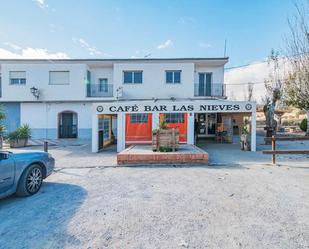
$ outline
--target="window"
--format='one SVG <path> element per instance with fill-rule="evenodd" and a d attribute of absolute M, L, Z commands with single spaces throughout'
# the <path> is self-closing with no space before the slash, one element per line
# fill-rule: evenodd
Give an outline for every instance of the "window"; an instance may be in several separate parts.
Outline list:
<path fill-rule="evenodd" d="M 50 71 L 49 74 L 49 84 L 54 85 L 64 85 L 69 84 L 69 71 Z"/>
<path fill-rule="evenodd" d="M 184 113 L 168 113 L 164 114 L 164 119 L 166 123 L 184 123 L 185 119 L 184 121 Z"/>
<path fill-rule="evenodd" d="M 98 85 L 99 92 L 108 92 L 108 79 L 104 78 L 100 79 L 99 80 L 99 87 Z"/>
<path fill-rule="evenodd" d="M 26 83 L 26 72 L 24 71 L 11 71 L 9 72 L 10 80 L 10 84 L 15 85 L 25 85 Z"/>
<path fill-rule="evenodd" d="M 137 114 L 133 113 L 135 114 L 130 114 L 130 122 L 133 123 L 148 123 L 148 114 L 144 113 L 142 114 Z"/>
<path fill-rule="evenodd" d="M 123 71 L 123 83 L 128 84 L 141 84 L 143 80 L 142 77 L 143 79 L 143 72 L 141 71 Z"/>
<path fill-rule="evenodd" d="M 181 83 L 181 71 L 179 70 L 177 71 L 166 71 L 166 83 L 170 83 L 173 84 L 177 83 Z"/>

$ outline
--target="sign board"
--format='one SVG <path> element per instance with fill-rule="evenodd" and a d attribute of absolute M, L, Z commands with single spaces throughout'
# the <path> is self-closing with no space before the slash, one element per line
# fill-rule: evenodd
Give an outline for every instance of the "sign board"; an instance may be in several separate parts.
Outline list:
<path fill-rule="evenodd" d="M 255 102 L 241 101 L 210 100 L 195 100 L 197 101 L 176 102 L 142 101 L 111 102 L 101 103 L 93 103 L 93 111 L 99 114 L 107 114 L 130 113 L 183 113 L 187 112 L 200 113 L 226 113 L 255 112 L 256 108 Z"/>

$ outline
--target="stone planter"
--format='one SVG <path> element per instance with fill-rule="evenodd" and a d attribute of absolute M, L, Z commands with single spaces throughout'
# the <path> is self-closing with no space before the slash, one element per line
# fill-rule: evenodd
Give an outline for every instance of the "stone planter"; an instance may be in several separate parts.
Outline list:
<path fill-rule="evenodd" d="M 152 147 L 153 151 L 160 151 L 163 149 L 168 151 L 165 152 L 171 151 L 175 151 L 178 149 L 179 145 L 179 133 L 178 129 L 173 128 L 171 129 L 160 129 L 153 131 L 152 140 Z"/>
<path fill-rule="evenodd" d="M 243 134 L 240 136 L 240 140 L 241 150 L 250 151 L 250 144 L 249 137 L 251 137 L 247 134 Z"/>
<path fill-rule="evenodd" d="M 17 139 L 15 140 L 10 140 L 9 143 L 11 148 L 17 148 L 26 147 L 27 143 L 28 143 L 28 139 Z"/>

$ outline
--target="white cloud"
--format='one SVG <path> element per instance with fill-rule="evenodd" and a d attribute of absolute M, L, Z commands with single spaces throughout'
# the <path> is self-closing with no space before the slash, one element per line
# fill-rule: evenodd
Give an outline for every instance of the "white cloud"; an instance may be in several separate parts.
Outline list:
<path fill-rule="evenodd" d="M 31 0 L 36 3 L 39 8 L 43 9 L 47 9 L 49 7 L 47 3 L 46 4 L 46 0 Z"/>
<path fill-rule="evenodd" d="M 62 52 L 57 52 L 53 53 L 48 51 L 47 49 L 41 48 L 33 48 L 27 47 L 29 48 L 23 48 L 19 53 L 15 53 L 5 49 L 1 48 L 0 49 L 0 59 L 68 59 L 69 57 L 66 53 Z"/>
<path fill-rule="evenodd" d="M 82 38 L 76 39 L 78 38 L 72 38 L 73 42 L 77 43 L 78 44 L 82 47 L 88 51 L 89 55 L 100 55 L 103 53 L 95 47 L 94 46 L 90 46 L 90 44 L 83 39 Z"/>
<path fill-rule="evenodd" d="M 4 42 L 3 44 L 10 47 L 11 48 L 15 50 L 20 50 L 23 49 L 19 46 L 13 43 L 9 42 Z"/>
<path fill-rule="evenodd" d="M 158 45 L 157 48 L 158 49 L 164 49 L 169 47 L 173 45 L 173 42 L 170 40 L 168 40 L 163 43 Z"/>
<path fill-rule="evenodd" d="M 208 43 L 204 42 L 200 42 L 199 45 L 199 47 L 204 48 L 209 48 L 212 46 Z"/>
<path fill-rule="evenodd" d="M 250 64 L 246 66 L 237 68 L 233 68 L 229 70 L 226 70 L 225 75 L 225 79 L 227 95 L 230 98 L 236 100 L 244 100 L 246 95 L 248 91 L 248 82 L 253 83 L 253 96 L 254 100 L 258 103 L 262 103 L 262 99 L 266 96 L 266 91 L 264 81 L 269 78 L 269 76 L 273 69 L 266 61 L 258 61 Z M 279 74 L 281 79 L 284 79 L 284 75 L 288 68 L 287 62 L 283 58 L 279 62 L 279 66 L 280 70 Z"/>
<path fill-rule="evenodd" d="M 193 17 L 180 17 L 177 22 L 181 24 L 192 24 L 196 22 L 196 19 Z"/>

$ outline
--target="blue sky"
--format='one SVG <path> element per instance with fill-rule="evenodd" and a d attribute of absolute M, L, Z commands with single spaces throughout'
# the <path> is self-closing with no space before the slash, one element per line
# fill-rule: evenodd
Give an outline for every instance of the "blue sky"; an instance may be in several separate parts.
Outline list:
<path fill-rule="evenodd" d="M 0 29 L 0 57 L 27 56 L 39 57 L 102 58 L 119 58 L 142 57 L 150 54 L 150 57 L 218 57 L 223 56 L 224 46 L 224 40 L 227 39 L 227 54 L 230 58 L 229 66 L 235 66 L 261 60 L 267 57 L 272 48 L 283 48 L 283 36 L 288 33 L 287 17 L 292 14 L 293 5 L 291 0 L 169 0 L 125 0 L 116 0 L 110 1 L 98 0 L 1 0 Z"/>

